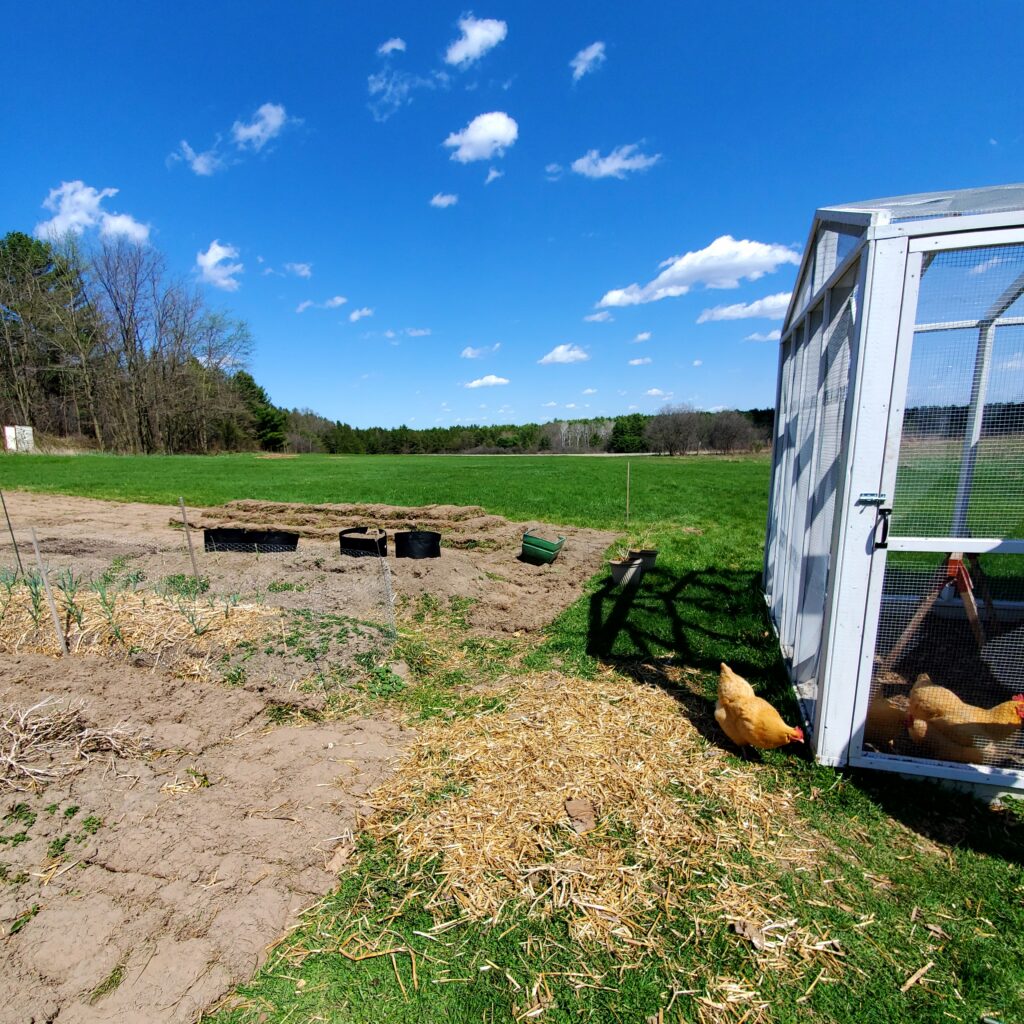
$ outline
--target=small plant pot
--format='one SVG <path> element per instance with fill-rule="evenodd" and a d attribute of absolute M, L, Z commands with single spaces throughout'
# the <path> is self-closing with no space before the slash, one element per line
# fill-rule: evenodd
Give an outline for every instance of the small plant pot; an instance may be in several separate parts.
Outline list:
<path fill-rule="evenodd" d="M 550 564 L 556 559 L 565 542 L 565 537 L 559 537 L 557 541 L 549 541 L 526 532 L 522 541 L 521 559 L 532 564 Z"/>
<path fill-rule="evenodd" d="M 269 553 L 294 552 L 297 548 L 299 535 L 293 532 L 234 528 L 211 528 L 204 530 L 204 551 L 209 552 Z"/>
<path fill-rule="evenodd" d="M 394 533 L 395 557 L 416 559 L 435 558 L 440 557 L 440 548 L 441 534 L 433 531 L 403 531 Z"/>
<path fill-rule="evenodd" d="M 644 571 L 649 570 L 655 567 L 658 549 L 629 549 L 628 556 L 630 560 L 639 558 L 642 562 Z"/>
<path fill-rule="evenodd" d="M 344 556 L 368 556 L 383 557 L 387 555 L 387 534 L 381 530 L 376 530 L 371 534 L 367 527 L 357 527 L 339 531 L 340 554 Z"/>
<path fill-rule="evenodd" d="M 645 570 L 641 558 L 613 560 L 609 562 L 609 566 L 613 581 L 616 586 L 633 587 L 638 586 Z"/>

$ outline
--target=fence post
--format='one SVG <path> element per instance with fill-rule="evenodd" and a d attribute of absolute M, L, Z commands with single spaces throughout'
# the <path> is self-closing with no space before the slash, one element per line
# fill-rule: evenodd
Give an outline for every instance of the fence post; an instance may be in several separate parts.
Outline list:
<path fill-rule="evenodd" d="M 59 617 L 48 578 L 41 556 L 34 527 L 31 530 L 31 538 L 35 556 L 46 594 L 54 627 L 63 656 L 67 657 L 68 651 L 65 638 L 60 625 Z"/>
<path fill-rule="evenodd" d="M 190 556 L 195 581 L 198 589 L 200 578 L 193 547 L 189 524 L 187 519 L 187 515 L 182 496 L 179 496 L 179 504 Z"/>

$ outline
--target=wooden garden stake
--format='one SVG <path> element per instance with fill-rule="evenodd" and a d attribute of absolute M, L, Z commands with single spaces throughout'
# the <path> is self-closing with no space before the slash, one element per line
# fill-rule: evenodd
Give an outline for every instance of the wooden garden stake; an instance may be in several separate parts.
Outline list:
<path fill-rule="evenodd" d="M 2 491 L 0 491 L 0 505 L 2 505 L 12 542 L 20 575 L 25 575 L 17 543 L 10 518 Z"/>
<path fill-rule="evenodd" d="M 35 529 L 31 528 L 31 538 L 35 556 L 46 594 L 54 627 L 63 656 L 68 656 L 68 651 L 63 632 L 61 628 L 57 609 L 48 578 L 41 556 L 37 540 Z"/>
<path fill-rule="evenodd" d="M 198 588 L 200 578 L 191 537 L 190 529 L 184 504 L 183 497 L 179 495 L 179 503 L 192 566 L 195 580 Z"/>

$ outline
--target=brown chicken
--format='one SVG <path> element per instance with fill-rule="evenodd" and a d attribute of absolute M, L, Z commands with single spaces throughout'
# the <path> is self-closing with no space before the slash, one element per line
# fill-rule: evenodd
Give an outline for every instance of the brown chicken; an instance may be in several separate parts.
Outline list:
<path fill-rule="evenodd" d="M 891 752 L 899 739 L 905 735 L 907 727 L 908 705 L 906 696 L 886 697 L 878 693 L 869 703 L 864 734 L 864 741 L 885 752 Z"/>
<path fill-rule="evenodd" d="M 911 690 L 907 718 L 907 730 L 912 739 L 925 746 L 926 750 L 937 759 L 969 763 L 990 763 L 999 757 L 997 745 L 1011 736 L 1024 723 L 1024 695 L 1019 694 L 989 710 L 967 704 L 945 687 L 933 684 L 929 676 L 922 673 Z"/>
<path fill-rule="evenodd" d="M 792 742 L 803 742 L 804 736 L 802 728 L 788 726 L 774 708 L 766 701 L 756 696 L 750 684 L 731 670 L 726 664 L 721 663 L 720 675 L 715 715 L 717 722 L 728 737 L 740 747 L 752 746 L 759 749 L 773 749 L 784 746 Z"/>

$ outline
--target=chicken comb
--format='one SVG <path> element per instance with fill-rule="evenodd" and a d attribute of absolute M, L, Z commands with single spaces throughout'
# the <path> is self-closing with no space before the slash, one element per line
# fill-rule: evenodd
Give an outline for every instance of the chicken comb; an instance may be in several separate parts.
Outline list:
<path fill-rule="evenodd" d="M 1010 699 L 1017 704 L 1015 709 L 1019 717 L 1024 721 L 1024 694 L 1016 694 Z"/>

